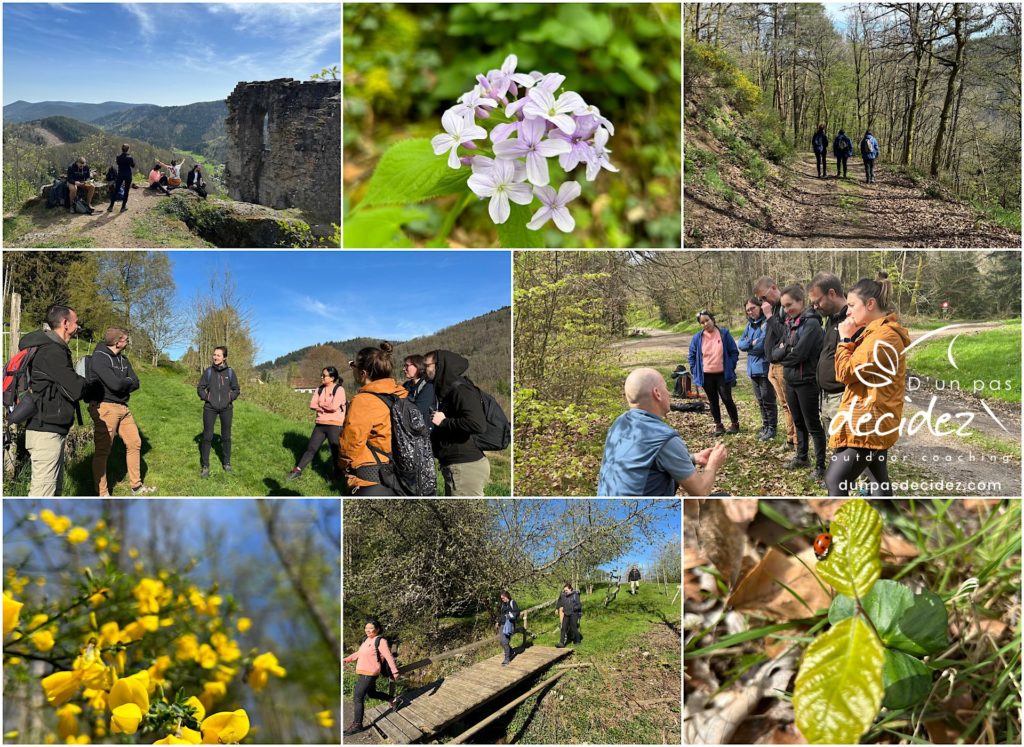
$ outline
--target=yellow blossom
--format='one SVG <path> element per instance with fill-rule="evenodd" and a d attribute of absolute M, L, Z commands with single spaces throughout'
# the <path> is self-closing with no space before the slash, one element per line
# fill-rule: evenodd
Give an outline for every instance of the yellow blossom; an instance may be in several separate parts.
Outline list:
<path fill-rule="evenodd" d="M 175 642 L 175 646 L 176 650 L 175 655 L 179 661 L 193 661 L 196 657 L 199 649 L 198 638 L 193 634 L 189 633 L 181 636 Z"/>
<path fill-rule="evenodd" d="M 237 643 L 233 640 L 223 633 L 215 633 L 211 638 L 211 642 L 221 659 L 226 662 L 233 662 L 241 657 L 241 652 Z"/>
<path fill-rule="evenodd" d="M 218 666 L 214 676 L 215 680 L 219 682 L 228 683 L 232 681 L 237 673 L 238 669 L 237 667 L 230 667 L 222 664 Z"/>
<path fill-rule="evenodd" d="M 91 606 L 97 606 L 106 600 L 111 595 L 110 588 L 105 587 L 98 590 L 89 597 L 88 601 Z"/>
<path fill-rule="evenodd" d="M 76 659 L 73 665 L 73 670 L 81 672 L 81 682 L 84 687 L 95 689 L 109 690 L 116 679 L 115 673 L 105 665 L 101 658 L 94 642 L 90 642 L 86 648 Z"/>
<path fill-rule="evenodd" d="M 104 530 L 107 526 L 105 520 L 101 519 L 96 521 L 94 526 L 94 530 Z"/>
<path fill-rule="evenodd" d="M 52 705 L 57 706 L 63 705 L 77 693 L 82 683 L 82 671 L 59 671 L 45 677 L 40 681 L 48 702 Z"/>
<path fill-rule="evenodd" d="M 102 689 L 85 688 L 83 691 L 83 696 L 87 702 L 94 711 L 102 712 L 107 710 L 107 692 Z M 97 733 L 96 736 L 102 736 Z"/>
<path fill-rule="evenodd" d="M 96 719 L 93 726 L 93 733 L 96 738 L 103 738 L 107 733 L 105 720 L 101 717 Z M 104 706 L 99 710 L 105 710 L 105 706 Z"/>
<path fill-rule="evenodd" d="M 272 652 L 267 652 L 256 657 L 252 663 L 252 670 L 249 676 L 249 684 L 257 692 L 262 691 L 268 683 L 269 675 L 272 674 L 278 677 L 282 677 L 286 676 L 286 670 L 280 666 L 276 657 Z"/>
<path fill-rule="evenodd" d="M 239 633 L 245 633 L 251 628 L 252 624 L 252 620 L 247 617 L 242 617 L 237 620 L 236 625 L 237 629 Z"/>
<path fill-rule="evenodd" d="M 66 739 L 65 744 L 90 744 L 91 742 L 89 735 L 85 734 L 75 737 L 70 737 Z"/>
<path fill-rule="evenodd" d="M 78 716 L 83 711 L 79 706 L 71 703 L 68 703 L 57 709 L 56 713 L 58 720 L 58 734 L 61 740 L 65 740 L 70 736 L 77 736 L 79 732 Z"/>
<path fill-rule="evenodd" d="M 211 669 L 215 667 L 217 663 L 217 653 L 209 644 L 203 643 L 199 648 L 196 659 L 202 668 L 207 669 Z"/>
<path fill-rule="evenodd" d="M 3 594 L 3 636 L 5 637 L 11 633 L 18 624 L 18 619 L 24 603 L 15 601 L 6 591 Z"/>
<path fill-rule="evenodd" d="M 110 690 L 107 704 L 113 713 L 120 706 L 127 703 L 134 703 L 143 714 L 149 710 L 149 672 L 144 670 L 125 678 L 118 679 Z"/>
<path fill-rule="evenodd" d="M 129 557 L 134 560 L 138 558 L 140 553 L 137 548 L 133 546 L 129 548 L 128 553 Z"/>
<path fill-rule="evenodd" d="M 198 722 L 202 722 L 205 718 L 206 714 L 206 709 L 200 700 L 196 696 L 191 696 L 186 702 L 185 704 L 195 709 L 194 717 Z"/>
<path fill-rule="evenodd" d="M 59 516 L 49 509 L 45 509 L 40 512 L 40 519 L 58 536 L 63 535 L 70 527 L 72 522 L 70 518 L 66 516 Z"/>
<path fill-rule="evenodd" d="M 335 724 L 332 711 L 330 710 L 325 710 L 316 713 L 317 720 L 319 725 L 324 728 L 329 729 L 333 728 Z"/>
<path fill-rule="evenodd" d="M 69 543 L 75 545 L 80 544 L 88 540 L 89 536 L 88 530 L 83 527 L 73 527 L 67 534 L 67 539 Z"/>
<path fill-rule="evenodd" d="M 134 703 L 126 703 L 112 709 L 111 724 L 111 733 L 115 734 L 119 733 L 132 734 L 136 732 L 143 717 L 143 713 L 138 705 Z"/>
<path fill-rule="evenodd" d="M 99 634 L 99 642 L 101 647 L 109 647 L 121 642 L 121 632 L 118 624 L 115 620 L 104 624 L 100 627 Z"/>
<path fill-rule="evenodd" d="M 156 614 L 160 612 L 161 605 L 170 599 L 171 593 L 165 586 L 163 581 L 146 577 L 141 579 L 133 590 L 133 594 L 138 601 L 139 613 L 144 614 Z"/>
<path fill-rule="evenodd" d="M 224 697 L 226 693 L 226 683 L 216 681 L 203 683 L 203 693 L 198 697 L 207 712 L 212 708 L 214 703 Z"/>
<path fill-rule="evenodd" d="M 203 744 L 228 744 L 240 742 L 247 734 L 249 730 L 249 719 L 244 709 L 240 709 L 233 712 L 222 712 L 214 714 L 203 721 L 201 727 Z"/>
<path fill-rule="evenodd" d="M 41 576 L 35 579 L 35 584 L 40 587 L 45 587 L 47 580 L 45 577 Z"/>
<path fill-rule="evenodd" d="M 47 652 L 54 648 L 55 642 L 53 634 L 50 630 L 44 629 L 40 629 L 29 636 L 29 638 L 35 648 L 40 652 Z"/>
<path fill-rule="evenodd" d="M 108 539 L 101 535 L 96 537 L 95 542 L 95 548 L 99 553 L 106 549 L 109 543 Z"/>
<path fill-rule="evenodd" d="M 146 615 L 139 618 L 139 622 L 147 632 L 155 632 L 158 630 L 160 623 L 159 615 Z"/>

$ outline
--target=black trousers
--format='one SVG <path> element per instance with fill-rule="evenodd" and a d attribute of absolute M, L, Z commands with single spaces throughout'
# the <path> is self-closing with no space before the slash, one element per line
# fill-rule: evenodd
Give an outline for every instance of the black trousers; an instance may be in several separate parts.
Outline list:
<path fill-rule="evenodd" d="M 774 388 L 766 375 L 764 376 L 751 376 L 755 398 L 759 406 L 764 427 L 777 428 L 778 418 L 777 398 Z"/>
<path fill-rule="evenodd" d="M 860 475 L 867 469 L 871 477 L 870 496 L 892 496 L 893 494 L 887 468 L 887 450 L 874 450 L 863 448 L 844 447 L 837 450 L 832 459 L 825 477 L 830 496 L 849 496 L 851 489 Z"/>
<path fill-rule="evenodd" d="M 512 650 L 510 644 L 510 640 L 511 636 L 505 634 L 499 631 L 498 636 L 500 644 L 504 653 L 504 661 L 511 661 L 512 657 Z"/>
<path fill-rule="evenodd" d="M 221 440 L 223 456 L 222 463 L 226 465 L 231 463 L 231 431 L 233 416 L 233 407 L 229 406 L 225 410 L 218 411 L 208 408 L 203 408 L 203 436 L 200 449 L 201 467 L 209 467 L 209 458 L 216 420 L 219 418 L 221 426 Z"/>
<path fill-rule="evenodd" d="M 375 688 L 379 676 L 363 675 L 358 675 L 358 679 L 355 686 L 353 698 L 354 712 L 354 721 L 358 724 L 362 725 L 364 716 L 364 702 L 367 697 L 371 697 L 379 700 L 390 701 L 391 698 L 389 694 L 380 692 Z"/>
<path fill-rule="evenodd" d="M 724 403 L 732 423 L 739 423 L 738 412 L 732 396 L 732 390 L 733 384 L 725 382 L 725 373 L 704 373 L 704 388 L 707 393 L 712 416 L 716 424 L 722 423 L 720 404 L 719 399 Z"/>
<path fill-rule="evenodd" d="M 307 448 L 297 464 L 298 469 L 305 469 L 310 463 L 322 446 L 324 439 L 328 441 L 330 447 L 332 468 L 335 474 L 339 471 L 338 463 L 339 444 L 342 425 L 316 424 L 311 434 Z"/>
<path fill-rule="evenodd" d="M 812 382 L 795 386 L 786 382 L 787 401 L 796 431 L 797 439 L 796 457 L 802 459 L 808 459 L 808 435 L 813 440 L 815 452 L 815 466 L 824 469 L 826 441 L 820 418 L 818 391 L 816 384 Z"/>
<path fill-rule="evenodd" d="M 824 152 L 815 152 L 817 173 L 820 176 L 827 174 L 827 154 Z"/>
<path fill-rule="evenodd" d="M 863 159 L 866 175 L 866 180 L 869 182 L 873 182 L 874 178 L 874 167 L 875 159 Z"/>
<path fill-rule="evenodd" d="M 123 176 L 119 174 L 116 178 L 114 186 L 111 195 L 109 204 L 111 208 L 116 201 L 119 188 L 123 185 L 125 190 L 125 194 L 122 200 L 122 207 L 126 207 L 127 204 L 132 182 L 132 175 Z"/>
<path fill-rule="evenodd" d="M 351 494 L 361 496 L 371 496 L 375 497 L 382 496 L 394 496 L 395 494 L 392 490 L 381 484 L 373 484 L 375 485 L 363 486 L 352 489 Z"/>
<path fill-rule="evenodd" d="M 567 643 L 579 644 L 582 640 L 578 631 L 579 615 L 571 614 L 565 614 L 562 619 L 561 626 L 560 642 L 563 646 Z"/>
<path fill-rule="evenodd" d="M 836 156 L 837 164 L 837 178 L 840 174 L 840 166 L 841 168 L 841 173 L 844 178 L 847 174 L 847 166 L 848 156 Z"/>

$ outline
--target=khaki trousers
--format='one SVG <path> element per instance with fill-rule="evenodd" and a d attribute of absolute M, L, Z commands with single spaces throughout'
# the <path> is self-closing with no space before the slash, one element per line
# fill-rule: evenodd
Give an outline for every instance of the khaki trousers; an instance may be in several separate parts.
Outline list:
<path fill-rule="evenodd" d="M 786 425 L 787 443 L 796 444 L 796 430 L 794 426 L 793 419 L 787 402 L 786 387 L 784 377 L 784 367 L 780 364 L 772 363 L 769 367 L 769 373 L 768 377 L 777 395 L 777 399 L 785 418 Z"/>
<path fill-rule="evenodd" d="M 28 495 L 32 497 L 62 496 L 66 436 L 60 434 L 28 430 L 25 441 L 31 460 L 31 480 Z"/>
<path fill-rule="evenodd" d="M 141 438 L 134 417 L 126 405 L 104 402 L 90 405 L 89 411 L 94 423 L 94 438 L 95 448 L 92 466 L 94 482 L 98 496 L 109 496 L 107 476 L 107 462 L 115 437 L 120 437 L 125 446 L 127 469 L 131 488 L 135 488 L 142 483 L 141 472 Z"/>
<path fill-rule="evenodd" d="M 446 496 L 483 496 L 490 473 L 490 462 L 485 456 L 474 462 L 453 464 L 442 467 L 442 474 L 444 479 Z"/>

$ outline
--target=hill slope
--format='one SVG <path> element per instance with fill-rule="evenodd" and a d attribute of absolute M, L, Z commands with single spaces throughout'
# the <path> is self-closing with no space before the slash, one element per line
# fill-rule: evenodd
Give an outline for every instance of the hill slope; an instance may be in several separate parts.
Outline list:
<path fill-rule="evenodd" d="M 141 388 L 131 396 L 131 408 L 142 434 L 142 471 L 144 482 L 157 487 L 160 496 L 183 496 L 336 495 L 340 488 L 332 483 L 328 449 L 324 447 L 298 482 L 285 482 L 284 477 L 305 450 L 313 424 L 312 412 L 307 420 L 295 420 L 247 401 L 247 389 L 258 384 L 243 383 L 242 397 L 235 403 L 232 437 L 232 474 L 224 473 L 220 467 L 220 435 L 214 437 L 209 480 L 199 478 L 199 446 L 202 430 L 201 402 L 197 399 L 193 378 L 168 369 L 139 370 Z M 74 443 L 66 469 L 64 495 L 95 496 L 91 470 L 93 450 L 91 419 L 83 406 L 84 426 L 74 426 L 70 440 Z M 108 465 L 108 474 L 115 496 L 128 495 L 124 446 L 116 440 Z M 492 468 L 491 494 L 509 495 L 507 458 L 499 453 Z M 14 481 L 4 481 L 7 495 L 26 495 L 30 471 L 26 467 Z M 309 403 L 306 395 L 294 395 L 297 402 Z"/>
<path fill-rule="evenodd" d="M 160 147 L 192 151 L 203 155 L 213 161 L 222 162 L 226 159 L 227 147 L 225 123 L 227 115 L 227 107 L 224 99 L 178 106 L 165 107 L 145 105 L 99 117 L 94 122 L 106 131 L 123 136 L 142 139 Z"/>
<path fill-rule="evenodd" d="M 68 143 L 77 143 L 90 136 L 101 135 L 104 131 L 100 128 L 72 118 L 61 116 L 54 116 L 12 125 L 5 129 L 5 140 L 9 138 L 16 138 L 28 143 L 46 146 L 58 145 Z"/>
<path fill-rule="evenodd" d="M 115 113 L 146 105 L 112 101 L 95 104 L 91 103 L 58 101 L 29 102 L 21 100 L 3 106 L 3 119 L 5 123 L 18 123 L 55 116 L 69 117 L 85 122 L 93 122 L 102 117 Z"/>

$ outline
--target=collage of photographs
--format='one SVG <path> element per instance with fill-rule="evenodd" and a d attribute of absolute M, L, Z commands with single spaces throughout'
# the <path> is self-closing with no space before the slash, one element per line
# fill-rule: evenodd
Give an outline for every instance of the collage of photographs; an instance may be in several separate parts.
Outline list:
<path fill-rule="evenodd" d="M 3 744 L 485 744 L 490 745 L 1021 744 L 1022 476 L 1021 3 L 581 2 L 26 1 L 2 2 L 3 718 Z"/>

